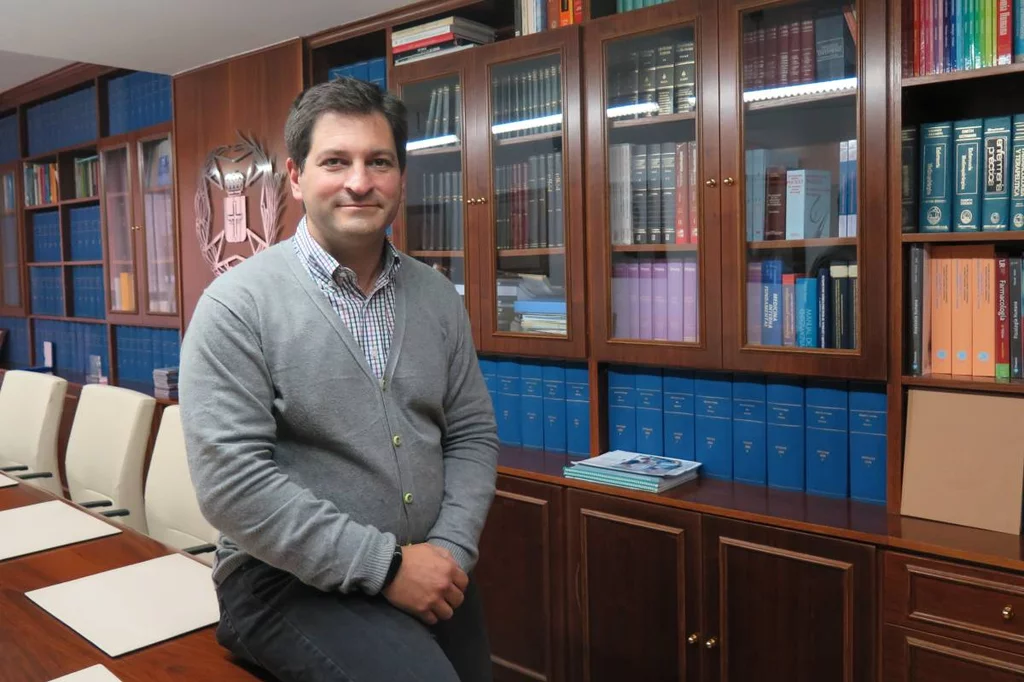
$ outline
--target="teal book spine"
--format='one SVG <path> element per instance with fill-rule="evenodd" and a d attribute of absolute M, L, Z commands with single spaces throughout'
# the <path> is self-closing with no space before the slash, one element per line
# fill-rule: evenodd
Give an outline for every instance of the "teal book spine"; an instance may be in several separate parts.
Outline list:
<path fill-rule="evenodd" d="M 1009 116 L 985 118 L 984 128 L 985 172 L 983 188 L 983 208 L 982 231 L 1006 231 L 1008 227 L 1010 204 L 1010 189 L 1008 171 L 1010 140 L 1012 120 Z"/>
<path fill-rule="evenodd" d="M 979 166 L 982 147 L 983 119 L 968 119 L 954 123 L 955 180 L 954 199 L 953 203 L 954 231 L 961 232 L 975 232 L 981 230 L 981 207 L 982 197 Z"/>
<path fill-rule="evenodd" d="M 1013 118 L 1013 127 L 1011 141 L 1011 152 L 1012 164 L 1009 230 L 1024 230 L 1024 114 L 1016 114 Z"/>
<path fill-rule="evenodd" d="M 950 232 L 952 227 L 951 219 L 953 174 L 949 159 L 952 143 L 952 122 L 924 124 L 921 129 L 920 202 L 919 231 L 924 232 Z"/>

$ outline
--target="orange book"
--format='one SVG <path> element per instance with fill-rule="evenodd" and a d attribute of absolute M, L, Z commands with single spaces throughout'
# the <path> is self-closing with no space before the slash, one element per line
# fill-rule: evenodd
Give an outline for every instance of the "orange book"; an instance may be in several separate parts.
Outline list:
<path fill-rule="evenodd" d="M 972 261 L 972 351 L 972 372 L 974 376 L 995 377 L 996 341 L 996 272 L 995 249 L 993 244 L 973 245 L 969 247 L 975 255 Z"/>
<path fill-rule="evenodd" d="M 930 344 L 931 372 L 938 374 L 952 374 L 952 303 L 954 259 L 949 246 L 933 246 L 928 273 L 928 284 L 931 288 L 930 295 Z"/>
<path fill-rule="evenodd" d="M 953 256 L 951 336 L 952 360 L 952 373 L 959 375 L 972 375 L 972 339 L 973 335 L 971 285 L 972 281 L 974 253 L 971 246 L 956 246 L 949 249 Z"/>

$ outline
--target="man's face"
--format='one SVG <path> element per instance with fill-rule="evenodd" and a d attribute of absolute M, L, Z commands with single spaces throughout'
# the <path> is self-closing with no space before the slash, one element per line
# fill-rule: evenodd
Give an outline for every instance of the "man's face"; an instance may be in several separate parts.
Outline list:
<path fill-rule="evenodd" d="M 311 230 L 318 232 L 328 244 L 339 237 L 367 236 L 382 231 L 394 220 L 404 193 L 406 175 L 400 170 L 393 135 L 384 115 L 379 113 L 352 116 L 329 112 L 321 116 L 313 128 L 309 153 L 301 173 L 292 158 L 287 163 L 293 196 L 304 203 Z"/>

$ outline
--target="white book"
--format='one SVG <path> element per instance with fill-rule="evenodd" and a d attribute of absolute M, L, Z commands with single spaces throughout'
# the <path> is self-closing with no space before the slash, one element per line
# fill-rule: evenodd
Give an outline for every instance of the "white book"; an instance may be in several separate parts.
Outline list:
<path fill-rule="evenodd" d="M 849 163 L 847 175 L 847 194 L 848 200 L 847 237 L 857 237 L 857 216 L 858 206 L 857 195 L 858 183 L 857 179 L 858 175 L 857 171 L 858 167 L 857 161 L 858 153 L 857 149 L 858 145 L 857 140 L 853 139 L 848 142 L 849 158 Z"/>
<path fill-rule="evenodd" d="M 831 172 L 823 170 L 801 169 L 787 171 L 786 222 L 786 240 L 793 240 L 827 238 L 832 236 L 830 220 L 831 214 Z"/>
<path fill-rule="evenodd" d="M 574 466 L 586 466 L 645 476 L 660 477 L 677 476 L 695 471 L 702 465 L 698 462 L 625 451 L 618 450 L 607 452 L 597 457 L 579 460 Z"/>
<path fill-rule="evenodd" d="M 840 238 L 848 236 L 848 215 L 849 211 L 848 200 L 847 187 L 844 186 L 839 188 L 838 194 L 840 198 L 840 211 L 838 220 L 839 234 Z M 849 161 L 849 141 L 841 141 L 839 154 L 840 182 L 844 181 L 846 177 L 847 162 Z"/>

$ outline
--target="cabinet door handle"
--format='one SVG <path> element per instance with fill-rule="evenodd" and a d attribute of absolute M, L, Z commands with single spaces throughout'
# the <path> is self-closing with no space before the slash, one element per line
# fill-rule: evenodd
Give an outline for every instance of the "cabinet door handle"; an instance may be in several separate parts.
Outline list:
<path fill-rule="evenodd" d="M 1011 605 L 1006 605 L 1002 610 L 1002 617 L 1004 621 L 1009 621 L 1013 619 L 1014 613 L 1013 609 Z"/>
<path fill-rule="evenodd" d="M 481 204 L 485 204 L 487 203 L 487 199 L 486 197 L 482 197 L 478 199 L 477 202 Z"/>
<path fill-rule="evenodd" d="M 700 637 L 699 633 L 693 633 L 688 636 L 687 641 L 688 645 L 695 645 L 699 643 Z"/>
<path fill-rule="evenodd" d="M 477 200 L 474 198 L 470 198 L 468 199 L 467 200 L 467 204 L 473 205 L 477 203 Z"/>
<path fill-rule="evenodd" d="M 727 177 L 723 179 L 723 183 L 727 186 L 732 186 L 734 183 L 734 179 L 731 177 Z"/>
<path fill-rule="evenodd" d="M 712 636 L 705 642 L 705 647 L 709 650 L 715 649 L 717 647 L 718 641 L 716 637 Z"/>
<path fill-rule="evenodd" d="M 717 186 L 717 182 L 715 178 L 711 178 L 705 181 L 705 185 L 710 188 L 713 188 Z"/>

